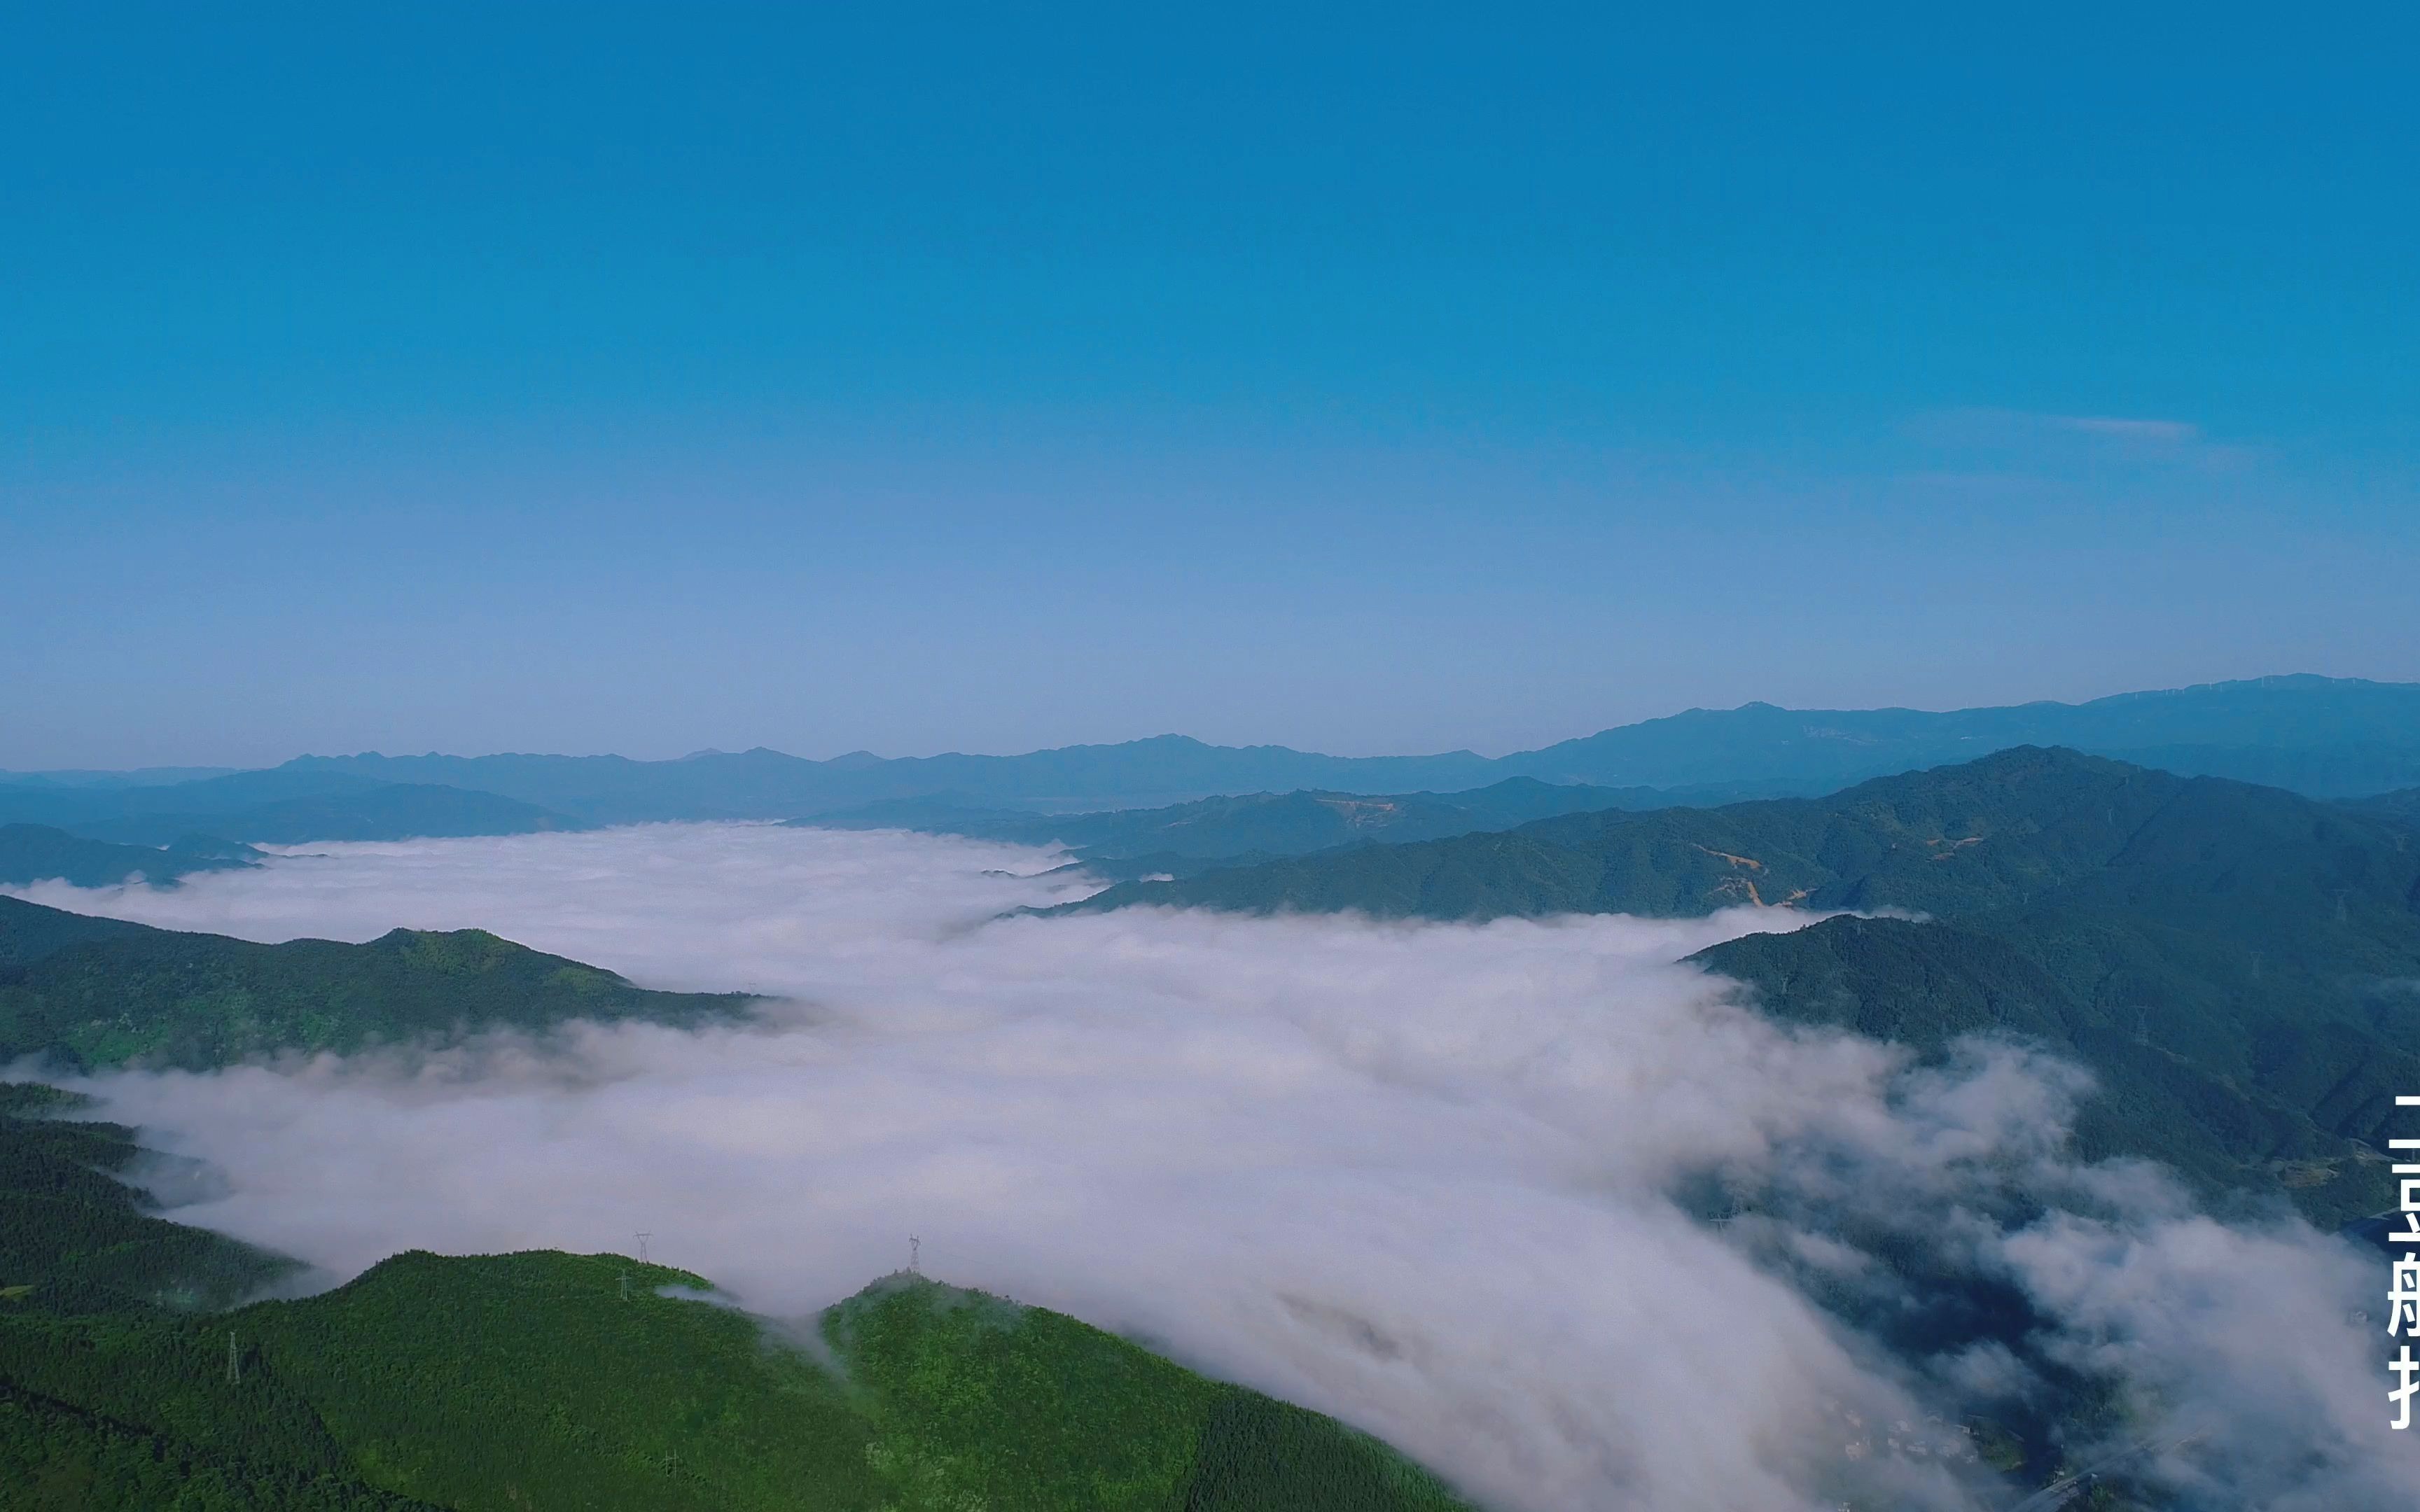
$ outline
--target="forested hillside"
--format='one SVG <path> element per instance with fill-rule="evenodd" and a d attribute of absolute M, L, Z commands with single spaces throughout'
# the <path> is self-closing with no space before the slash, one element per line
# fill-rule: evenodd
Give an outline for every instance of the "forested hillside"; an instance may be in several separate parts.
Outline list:
<path fill-rule="evenodd" d="M 773 1325 L 713 1300 L 705 1278 L 621 1257 L 543 1252 L 461 1259 L 407 1253 L 323 1295 L 212 1311 L 291 1273 L 288 1261 L 146 1213 L 143 1195 L 114 1179 L 137 1153 L 128 1130 L 51 1118 L 77 1111 L 64 1095 L 21 1084 L 0 1089 L 0 1507 L 81 1512 L 392 1511 L 430 1506 L 471 1512 L 936 1508 L 1206 1512 L 1451 1512 L 1462 1505 L 1441 1484 L 1377 1443 L 1317 1415 L 1199 1376 L 1069 1318 L 900 1274 L 797 1326 Z"/>
<path fill-rule="evenodd" d="M 489 1028 L 542 1030 L 570 1020 L 640 1018 L 689 1025 L 745 1011 L 746 996 L 659 992 L 639 988 L 613 973 L 535 950 L 475 929 L 438 933 L 398 929 L 365 945 L 313 939 L 267 944 L 93 918 L 0 896 L 0 1060 L 37 1055 L 78 1070 L 132 1062 L 199 1070 L 285 1050 L 355 1050 L 380 1043 L 404 1043 Z"/>
<path fill-rule="evenodd" d="M 1933 1046 L 1960 1028 L 1993 1026 L 2046 1040 L 2081 1058 L 2103 1082 L 2082 1132 L 2100 1149 L 2159 1155 L 2215 1184 L 2289 1192 L 2315 1216 L 2336 1221 L 2382 1205 L 2386 1177 L 2376 1148 L 2393 1092 L 2420 1085 L 2420 1027 L 2407 1011 L 2409 981 L 2420 979 L 2420 842 L 2394 820 L 2222 779 L 2187 779 L 2065 751 L 2022 748 L 1954 767 L 1877 780 L 1823 799 L 1557 817 L 1502 834 L 1346 851 L 1160 883 L 1120 884 L 1072 909 L 1162 904 L 1466 919 L 1577 911 L 1690 916 L 1734 904 L 1909 913 L 1930 923 L 1848 922 L 1732 942 L 1701 959 L 1757 986 L 1771 1010 Z"/>

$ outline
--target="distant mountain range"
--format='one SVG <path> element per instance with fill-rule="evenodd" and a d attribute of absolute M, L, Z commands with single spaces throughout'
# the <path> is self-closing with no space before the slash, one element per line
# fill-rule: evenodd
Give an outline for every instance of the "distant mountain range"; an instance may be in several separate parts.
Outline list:
<path fill-rule="evenodd" d="M 225 841 L 268 844 L 498 834 L 585 827 L 582 822 L 504 795 L 427 784 L 403 783 L 288 764 L 276 768 L 171 783 L 116 787 L 0 784 L 0 823 L 45 824 L 92 839 L 149 847 L 168 844 L 191 834 L 206 834 Z"/>
<path fill-rule="evenodd" d="M 2337 1223 L 2385 1205 L 2384 1130 L 2395 1094 L 2420 1086 L 2420 1024 L 2409 1011 L 2420 985 L 2420 846 L 2406 820 L 2223 779 L 2189 778 L 2063 750 L 2020 748 L 1966 764 L 1876 779 L 1830 796 L 1646 811 L 1597 810 L 1431 841 L 1351 847 L 1168 881 L 1122 883 L 1057 913 L 1158 905 L 1471 920 L 1581 912 L 1686 917 L 1737 905 L 1896 913 L 1918 918 L 1838 918 L 1792 933 L 1749 937 L 1703 952 L 1701 964 L 1754 985 L 1766 1011 L 1936 1049 L 1960 1033 L 1989 1029 L 2055 1044 L 2091 1068 L 2102 1083 L 2078 1131 L 2093 1152 L 2149 1154 L 2219 1187 L 2288 1192 L 2312 1214 Z"/>
<path fill-rule="evenodd" d="M 1792 711 L 1755 702 L 1730 711 L 1695 710 L 1504 758 L 1518 773 L 1550 780 L 1671 785 L 1722 781 L 1791 780 L 1834 788 L 1874 777 L 1964 760 L 2024 745 L 2064 747 L 2186 775 L 2230 777 L 2326 797 L 2372 794 L 2420 782 L 2420 686 L 2296 674 L 2113 696 L 2077 704 L 2050 702 L 1935 713 L 1911 710 Z"/>
<path fill-rule="evenodd" d="M 235 767 L 171 766 L 119 770 L 67 769 L 18 772 L 0 770 L 0 785 L 24 785 L 57 788 L 107 789 L 163 785 L 233 775 L 247 769 Z"/>
<path fill-rule="evenodd" d="M 124 845 L 85 838 L 46 825 L 0 825 L 0 885 L 23 885 L 53 879 L 85 887 L 111 886 L 137 878 L 162 886 L 196 872 L 240 869 L 255 865 L 259 853 L 248 846 L 200 836 L 184 837 L 164 847 Z"/>
<path fill-rule="evenodd" d="M 501 795 L 425 784 L 395 783 L 341 774 L 279 768 L 163 783 L 124 784 L 22 782 L 0 786 L 0 886 L 57 879 L 86 887 L 141 879 L 155 885 L 171 884 L 190 874 L 257 864 L 256 845 L 498 835 L 590 827 L 586 823 Z"/>
<path fill-rule="evenodd" d="M 1243 862 L 1307 854 L 1343 845 L 1410 841 L 1511 828 L 1545 817 L 1601 810 L 1640 810 L 1735 801 L 1772 784 L 1737 784 L 1682 790 L 1614 789 L 1516 778 L 1466 793 L 1373 795 L 1308 791 L 1211 797 L 1166 807 L 1058 814 L 975 807 L 953 797 L 894 799 L 787 823 L 797 826 L 854 830 L 899 829 L 1067 849 L 1072 866 L 1104 876 L 1134 878 L 1161 873 L 1179 875 Z"/>
<path fill-rule="evenodd" d="M 1492 760 L 1466 751 L 1415 757 L 1334 757 L 1279 747 L 1220 748 L 1178 735 L 1003 756 L 953 754 L 887 760 L 862 752 L 815 762 L 764 749 L 649 763 L 611 756 L 359 756 L 300 758 L 276 770 L 436 784 L 495 793 L 592 822 L 811 816 L 888 800 L 952 795 L 955 802 L 1044 810 L 1146 807 L 1222 795 L 1304 790 L 1360 794 L 1467 791 L 1520 776 L 1552 783 L 1673 789 L 1757 782 L 1812 795 L 1864 779 L 2030 744 L 2065 746 L 2190 775 L 2229 776 L 2323 796 L 2351 796 L 2420 784 L 2420 685 L 2290 675 L 2106 698 L 2074 705 L 2051 702 L 1938 713 L 1910 710 L 1793 711 L 1756 702 L 1730 711 L 1695 710 Z"/>
<path fill-rule="evenodd" d="M 1096 860 L 1137 863 L 1163 852 L 1175 871 L 1211 856 L 1285 855 L 1359 838 L 1410 839 L 1517 823 L 1582 798 L 1538 798 L 1535 785 L 1603 789 L 1587 805 L 1634 809 L 1769 795 L 1821 795 L 1858 781 L 2030 745 L 2067 747 L 2184 775 L 2223 776 L 2330 798 L 2420 788 L 2420 686 L 2288 675 L 2065 703 L 1949 711 L 1792 711 L 1760 702 L 1727 711 L 1694 710 L 1508 756 L 1337 757 L 1270 746 L 1228 748 L 1176 735 L 1002 756 L 955 754 L 885 760 L 861 751 L 820 762 L 764 749 L 645 763 L 613 755 L 302 756 L 272 769 L 178 779 L 179 771 L 24 773 L 0 782 L 0 824 L 42 824 L 91 840 L 160 848 L 194 834 L 252 844 L 509 834 L 634 822 L 813 818 L 864 828 L 889 813 L 901 826 L 1063 841 Z M 1171 806 L 1249 795 L 1250 808 L 1184 815 Z M 1159 822 L 1111 820 L 1106 811 L 1172 808 Z M 1025 824 L 1016 814 L 1092 815 L 1056 826 Z M 1166 845 L 1140 838 L 1156 822 Z M 1245 843 L 1255 826 L 1275 840 Z"/>

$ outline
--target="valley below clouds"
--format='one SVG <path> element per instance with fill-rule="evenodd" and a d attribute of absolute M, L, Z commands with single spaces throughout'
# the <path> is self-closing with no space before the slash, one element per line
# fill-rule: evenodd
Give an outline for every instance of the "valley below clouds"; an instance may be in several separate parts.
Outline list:
<path fill-rule="evenodd" d="M 1860 1494 L 1916 1508 L 2008 1505 L 1961 1413 L 2044 1391 L 2043 1369 L 2098 1373 L 2123 1385 L 2100 1436 L 2074 1458 L 2131 1452 L 2206 1506 L 2405 1505 L 2364 1306 L 2373 1274 L 2350 1247 L 2285 1215 L 2219 1225 L 2147 1165 L 2077 1165 L 2063 1149 L 2082 1074 L 2014 1045 L 1976 1043 L 1930 1067 L 1876 1041 L 1770 1023 L 1683 956 L 1726 938 L 1812 921 L 1776 909 L 1673 921 L 1599 917 L 1450 926 L 1145 910 L 1065 918 L 1001 917 L 1093 891 L 1047 851 L 901 834 L 683 824 L 509 838 L 289 848 L 260 870 L 198 876 L 173 889 L 12 888 L 38 903 L 259 940 L 477 927 L 663 988 L 760 994 L 749 1022 L 695 1031 L 635 1023 L 186 1073 L 118 1072 L 78 1083 L 157 1148 L 213 1171 L 172 1214 L 295 1255 L 333 1284 L 401 1249 L 631 1251 L 706 1275 L 754 1313 L 804 1316 L 907 1263 L 911 1234 L 932 1276 L 1059 1309 L 1382 1436 L 1503 1509 L 1814 1507 Z M 1923 1304 L 1883 1250 L 1989 1279 L 2034 1315 L 2034 1358 L 1986 1342 L 1921 1350 L 1892 1325 Z"/>

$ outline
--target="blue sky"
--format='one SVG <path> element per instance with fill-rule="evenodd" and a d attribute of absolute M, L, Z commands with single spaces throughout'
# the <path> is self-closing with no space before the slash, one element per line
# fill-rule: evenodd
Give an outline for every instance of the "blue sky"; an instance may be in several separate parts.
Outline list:
<path fill-rule="evenodd" d="M 1958 706 L 2292 671 L 2420 679 L 2420 462 L 2412 9 L 2369 4 L 2304 22 L 2252 8 L 1810 11 L 1206 8 L 1176 21 L 1121 7 L 1020 18 L 909 8 L 552 7 L 277 8 L 9 7 L 0 81 L 0 766 L 272 761 L 302 750 L 1012 749 L 1169 732 L 1357 752 L 1517 748 L 1699 703 Z"/>

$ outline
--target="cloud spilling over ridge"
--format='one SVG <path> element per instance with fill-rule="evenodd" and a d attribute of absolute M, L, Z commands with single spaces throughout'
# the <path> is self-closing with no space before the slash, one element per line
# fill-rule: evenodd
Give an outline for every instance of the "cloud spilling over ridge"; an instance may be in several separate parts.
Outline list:
<path fill-rule="evenodd" d="M 2365 1331 L 2347 1321 L 2371 1279 L 2347 1251 L 2294 1227 L 2229 1230 L 2195 1216 L 2152 1172 L 2063 1165 L 2058 1143 L 2081 1079 L 2006 1046 L 1928 1070 L 1868 1041 L 1779 1029 L 1677 958 L 1776 915 L 1419 926 L 1143 912 L 996 920 L 1001 909 L 1072 896 L 1040 853 L 948 840 L 741 826 L 650 826 L 592 834 L 336 847 L 163 892 L 32 889 L 42 902 L 265 939 L 476 925 L 665 987 L 752 989 L 784 996 L 756 1026 L 686 1033 L 639 1024 L 420 1055 L 98 1081 L 110 1111 L 229 1174 L 225 1194 L 178 1212 L 349 1273 L 400 1247 L 628 1249 L 643 1228 L 657 1257 L 707 1273 L 762 1312 L 805 1313 L 902 1264 L 913 1232 L 931 1272 L 1138 1334 L 1188 1362 L 1343 1417 L 1405 1447 L 1503 1508 L 1804 1508 L 1859 1494 L 1908 1508 L 2003 1505 L 1948 1416 L 1976 1396 L 2037 1391 L 2041 1367 L 1989 1347 L 1915 1354 L 1838 1321 L 1910 1312 L 1924 1284 L 1873 1259 L 1877 1236 L 2005 1283 L 2041 1313 L 2053 1362 L 2137 1381 L 2107 1440 L 2207 1430 L 2163 1464 L 2213 1505 L 2390 1506 L 2414 1464 L 2391 1434 Z M 1707 1181 L 1742 1202 L 1722 1227 L 1688 1217 L 1670 1194 Z M 2019 1188 L 2062 1196 L 2047 1219 L 2020 1211 Z"/>

